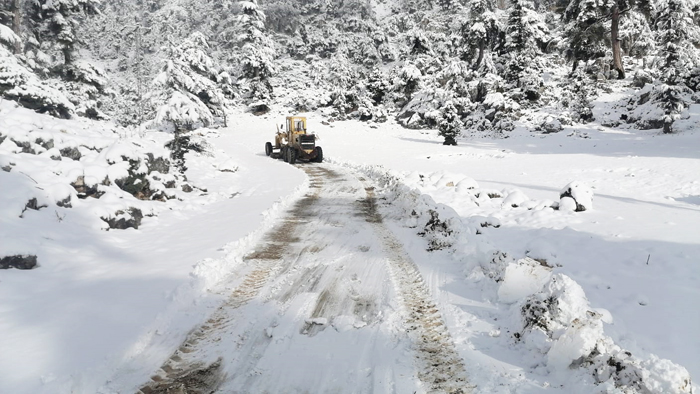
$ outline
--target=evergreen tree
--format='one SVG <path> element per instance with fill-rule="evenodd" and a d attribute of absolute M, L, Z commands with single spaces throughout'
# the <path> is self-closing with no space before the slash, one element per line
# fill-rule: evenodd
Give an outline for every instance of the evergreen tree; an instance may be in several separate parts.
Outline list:
<path fill-rule="evenodd" d="M 0 24 L 0 45 L 5 45 L 8 49 L 15 48 L 19 45 L 21 45 L 21 40 L 19 36 L 9 27 L 1 23 Z"/>
<path fill-rule="evenodd" d="M 463 124 L 459 117 L 458 110 L 451 101 L 447 101 L 440 111 L 440 118 L 438 121 L 438 126 L 439 134 L 445 138 L 443 145 L 457 145 L 456 138 L 460 135 Z"/>
<path fill-rule="evenodd" d="M 540 94 L 537 89 L 541 83 L 540 72 L 541 68 L 537 61 L 541 55 L 540 45 L 548 41 L 549 35 L 548 29 L 539 15 L 533 10 L 530 0 L 513 0 L 506 29 L 506 42 L 502 56 L 506 58 L 505 79 L 514 83 L 531 100 L 539 99 Z"/>
<path fill-rule="evenodd" d="M 461 34 L 460 44 L 467 49 L 462 55 L 463 60 L 471 62 L 474 70 L 480 70 L 483 74 L 495 71 L 491 57 L 491 50 L 497 49 L 502 38 L 502 27 L 500 21 L 493 8 L 492 2 L 487 0 L 473 0 L 469 3 L 468 16 L 467 20 L 462 20 L 460 30 Z"/>
<path fill-rule="evenodd" d="M 700 43 L 700 29 L 693 19 L 694 15 L 688 0 L 669 0 L 660 7 L 655 23 L 658 33 L 658 38 L 661 62 L 660 68 L 663 82 L 672 85 L 683 84 L 688 79 L 693 68 L 700 65 L 700 55 L 696 46 Z"/>
<path fill-rule="evenodd" d="M 603 21 L 608 12 L 608 8 L 599 3 L 597 0 L 572 0 L 569 4 L 564 14 L 564 20 L 566 24 L 564 36 L 568 39 L 569 47 L 567 51 L 567 58 L 573 62 L 573 71 L 576 71 L 579 61 L 586 61 L 604 56 L 606 51 L 605 42 L 607 35 L 607 31 Z"/>
<path fill-rule="evenodd" d="M 256 0 L 250 1 L 240 1 L 241 13 L 239 20 L 241 27 L 240 41 L 242 58 L 240 61 L 241 73 L 239 77 L 244 93 L 244 97 L 251 106 L 253 111 L 257 113 L 263 113 L 269 111 L 269 102 L 272 98 L 273 89 L 269 81 L 275 70 L 273 65 L 274 49 L 272 42 L 266 34 L 264 25 L 265 15 L 258 7 Z"/>
<path fill-rule="evenodd" d="M 168 48 L 167 58 L 161 72 L 156 78 L 154 82 L 156 89 L 151 95 L 152 103 L 165 103 L 158 108 L 155 120 L 156 124 L 167 125 L 172 125 L 175 132 L 189 131 L 201 126 L 207 126 L 213 123 L 216 116 L 223 115 L 224 97 L 222 86 L 228 82 L 226 76 L 219 74 L 218 70 L 208 53 L 209 46 L 203 34 L 196 32 L 178 46 L 172 46 Z"/>
<path fill-rule="evenodd" d="M 652 5 L 650 0 L 571 0 L 564 14 L 564 19 L 566 23 L 565 35 L 569 42 L 567 57 L 573 61 L 574 72 L 579 62 L 604 57 L 608 46 L 612 51 L 612 68 L 617 71 L 619 79 L 624 79 L 626 75 L 622 59 L 622 47 L 621 42 L 625 39 L 621 26 L 626 30 L 627 38 L 631 34 L 637 36 L 649 31 L 646 15 L 649 15 Z M 629 18 L 636 23 L 630 23 L 625 20 Z M 646 43 L 642 47 L 649 47 Z"/>
<path fill-rule="evenodd" d="M 81 16 L 92 15 L 99 13 L 98 8 L 99 0 L 33 0 L 32 5 L 32 11 L 31 18 L 42 48 L 59 50 L 63 58 L 63 65 L 71 65 L 75 60 L 76 45 L 79 39 L 77 33 Z"/>

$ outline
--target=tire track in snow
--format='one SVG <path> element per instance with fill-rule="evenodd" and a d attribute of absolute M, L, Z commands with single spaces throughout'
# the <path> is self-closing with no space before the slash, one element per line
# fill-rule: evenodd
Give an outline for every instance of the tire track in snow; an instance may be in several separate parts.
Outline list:
<path fill-rule="evenodd" d="M 207 359 L 206 354 L 202 354 L 210 345 L 219 341 L 226 336 L 227 326 L 234 323 L 235 310 L 246 304 L 258 295 L 260 291 L 273 275 L 293 264 L 305 252 L 304 248 L 295 259 L 284 259 L 282 252 L 287 245 L 300 241 L 295 235 L 298 227 L 306 222 L 311 207 L 318 200 L 324 181 L 332 173 L 319 167 L 314 167 L 306 171 L 310 178 L 310 186 L 311 192 L 298 201 L 278 226 L 274 227 L 266 236 L 264 247 L 245 257 L 244 260 L 255 261 L 256 268 L 248 274 L 241 283 L 203 325 L 199 326 L 189 334 L 184 342 L 152 377 L 150 382 L 141 387 L 138 393 L 143 394 L 200 393 L 214 393 L 226 378 L 221 371 L 221 358 L 208 364 L 199 361 Z"/>
<path fill-rule="evenodd" d="M 402 299 L 406 312 L 405 320 L 406 328 L 414 342 L 419 366 L 418 378 L 426 385 L 429 393 L 442 393 L 465 394 L 472 393 L 474 387 L 469 385 L 463 361 L 457 352 L 448 330 L 437 306 L 432 300 L 430 293 L 417 267 L 404 249 L 402 244 L 384 224 L 381 215 L 378 213 L 374 187 L 366 187 L 367 197 L 362 203 L 364 213 L 381 240 L 385 252 L 388 258 L 388 265 L 397 293 Z M 358 178 L 364 182 L 365 178 Z"/>

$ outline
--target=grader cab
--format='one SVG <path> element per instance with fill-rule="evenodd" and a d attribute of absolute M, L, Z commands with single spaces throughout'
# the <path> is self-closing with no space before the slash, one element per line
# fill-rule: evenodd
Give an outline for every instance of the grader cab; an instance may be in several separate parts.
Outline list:
<path fill-rule="evenodd" d="M 316 135 L 307 133 L 306 122 L 306 117 L 290 116 L 286 118 L 286 123 L 278 126 L 274 144 L 266 141 L 265 148 L 266 155 L 275 158 L 282 158 L 286 163 L 295 164 L 297 160 L 302 160 L 321 163 L 323 159 L 323 152 L 321 147 L 316 145 Z"/>

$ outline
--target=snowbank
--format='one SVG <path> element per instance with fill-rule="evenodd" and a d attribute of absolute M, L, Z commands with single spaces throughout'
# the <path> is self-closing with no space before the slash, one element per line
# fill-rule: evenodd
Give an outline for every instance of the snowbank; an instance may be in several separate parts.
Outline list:
<path fill-rule="evenodd" d="M 685 368 L 652 354 L 634 355 L 616 344 L 605 332 L 603 323 L 613 321 L 608 312 L 591 307 L 581 286 L 564 274 L 554 273 L 546 261 L 537 261 L 527 257 L 517 261 L 503 252 L 494 252 L 490 244 L 478 238 L 480 222 L 463 221 L 454 210 L 445 205 L 435 203 L 431 197 L 407 186 L 401 174 L 375 166 L 362 166 L 340 163 L 353 168 L 378 182 L 383 187 L 381 195 L 393 204 L 386 208 L 386 215 L 401 222 L 403 226 L 414 227 L 421 230 L 418 234 L 426 238 L 428 251 L 449 250 L 452 257 L 465 263 L 467 277 L 483 287 L 484 294 L 496 294 L 494 302 L 501 303 L 511 314 L 507 322 L 501 322 L 500 331 L 513 333 L 511 345 L 528 354 L 528 358 L 545 367 L 551 376 L 557 376 L 563 381 L 577 381 L 578 390 L 600 393 L 624 392 L 635 393 L 663 392 L 668 393 L 692 393 L 691 377 Z M 418 183 L 428 181 L 435 187 L 452 187 L 452 177 L 442 174 L 431 176 L 418 175 Z M 573 183 L 564 188 L 585 203 L 590 203 L 592 193 L 583 185 Z M 519 192 L 511 192 L 506 195 L 514 195 L 510 201 L 522 204 L 527 198 Z M 472 183 L 473 188 L 467 189 L 473 195 L 488 194 Z M 416 183 L 416 174 L 408 174 L 407 181 Z M 539 209 L 551 209 L 544 203 Z M 558 260 L 567 260 L 565 255 Z"/>

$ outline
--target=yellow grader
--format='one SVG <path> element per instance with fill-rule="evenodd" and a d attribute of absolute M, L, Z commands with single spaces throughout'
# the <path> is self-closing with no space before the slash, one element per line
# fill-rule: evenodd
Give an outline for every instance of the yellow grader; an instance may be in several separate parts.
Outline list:
<path fill-rule="evenodd" d="M 321 147 L 316 145 L 316 138 L 315 134 L 307 134 L 306 123 L 306 117 L 290 116 L 285 118 L 287 123 L 277 127 L 274 145 L 270 142 L 266 142 L 265 147 L 265 154 L 273 158 L 282 158 L 286 163 L 295 164 L 297 160 L 304 160 L 314 162 L 322 162 L 323 158 L 323 151 Z"/>

